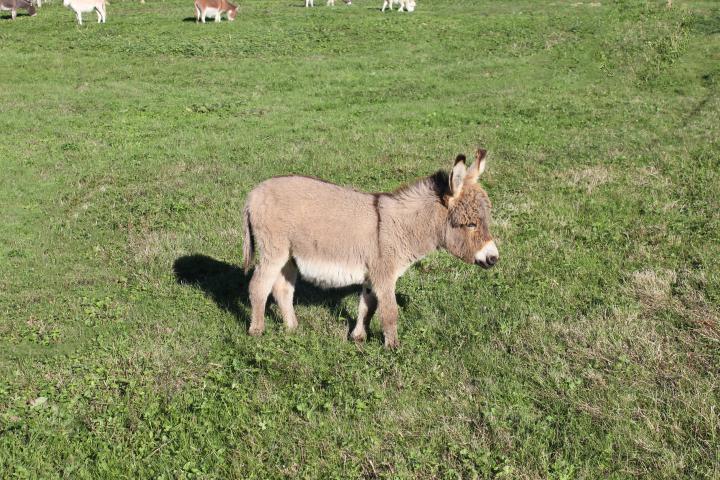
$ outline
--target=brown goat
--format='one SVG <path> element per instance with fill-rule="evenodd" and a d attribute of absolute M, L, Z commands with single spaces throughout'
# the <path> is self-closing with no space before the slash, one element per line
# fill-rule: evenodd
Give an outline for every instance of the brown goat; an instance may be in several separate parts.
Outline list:
<path fill-rule="evenodd" d="M 253 264 L 256 248 L 259 252 L 259 259 L 249 286 L 252 315 L 249 334 L 260 335 L 264 330 L 264 312 L 268 295 L 272 292 L 288 330 L 296 329 L 297 321 L 293 307 L 294 286 L 299 272 L 303 278 L 322 287 L 340 287 L 363 283 L 359 307 L 359 317 L 351 336 L 355 341 L 365 341 L 367 327 L 375 310 L 379 311 L 386 347 L 398 347 L 397 323 L 398 311 L 395 296 L 396 280 L 415 262 L 441 247 L 464 261 L 489 268 L 498 261 L 498 251 L 489 229 L 491 204 L 486 193 L 476 182 L 485 168 L 485 150 L 479 149 L 474 163 L 467 169 L 464 155 L 459 155 L 449 176 L 442 171 L 390 193 L 369 194 L 303 176 L 274 177 L 261 183 L 249 193 L 244 210 L 244 266 L 246 273 Z"/>
<path fill-rule="evenodd" d="M 209 16 L 214 17 L 215 22 L 220 22 L 222 14 L 226 13 L 228 21 L 234 21 L 237 14 L 237 6 L 226 0 L 195 0 L 195 13 L 196 23 L 199 22 L 205 23 L 206 17 Z"/>

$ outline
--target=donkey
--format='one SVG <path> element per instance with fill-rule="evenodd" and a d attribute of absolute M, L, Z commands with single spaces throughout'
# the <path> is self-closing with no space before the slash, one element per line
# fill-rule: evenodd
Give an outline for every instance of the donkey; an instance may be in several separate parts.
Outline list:
<path fill-rule="evenodd" d="M 12 20 L 15 20 L 17 15 L 17 10 L 20 9 L 26 10 L 29 16 L 34 16 L 37 14 L 35 6 L 28 0 L 0 0 L 0 11 L 10 11 Z"/>
<path fill-rule="evenodd" d="M 362 284 L 357 323 L 350 337 L 357 342 L 364 342 L 371 317 L 378 309 L 386 348 L 396 348 L 399 344 L 397 330 L 398 307 L 395 296 L 395 286 L 398 279 L 411 265 L 431 252 L 442 248 L 466 262 L 489 268 L 498 263 L 499 253 L 489 229 L 491 204 L 486 192 L 476 183 L 486 166 L 486 151 L 478 148 L 475 161 L 468 169 L 465 155 L 458 155 L 450 174 L 440 171 L 390 193 L 365 193 L 309 177 L 295 176 L 274 177 L 259 184 L 249 193 L 243 213 L 244 229 L 244 267 L 246 274 L 254 263 L 255 250 L 259 250 L 259 258 L 249 285 L 249 294 L 252 312 L 249 334 L 255 336 L 264 332 L 264 313 L 268 295 L 272 292 L 288 330 L 294 330 L 298 324 L 293 307 L 294 286 L 299 272 L 303 278 L 324 288 Z"/>

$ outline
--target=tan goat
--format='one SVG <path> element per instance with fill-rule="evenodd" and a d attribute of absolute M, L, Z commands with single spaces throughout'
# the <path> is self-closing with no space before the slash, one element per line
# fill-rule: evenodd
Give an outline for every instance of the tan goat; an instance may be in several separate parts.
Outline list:
<path fill-rule="evenodd" d="M 450 175 L 442 171 L 390 193 L 365 193 L 312 178 L 297 176 L 274 177 L 261 183 L 249 193 L 244 210 L 244 266 L 246 273 L 253 264 L 256 248 L 259 253 L 259 259 L 249 286 L 252 315 L 249 334 L 260 335 L 264 330 L 264 313 L 268 295 L 272 292 L 288 330 L 296 329 L 297 321 L 293 307 L 294 286 L 299 272 L 304 279 L 324 288 L 363 284 L 359 307 L 359 317 L 351 336 L 355 341 L 365 341 L 367 324 L 378 309 L 386 347 L 398 347 L 397 323 L 398 311 L 395 295 L 396 280 L 415 262 L 441 247 L 464 261 L 489 268 L 498 261 L 498 251 L 489 229 L 491 203 L 486 193 L 476 182 L 486 167 L 485 150 L 479 149 L 474 163 L 467 169 L 464 155 L 458 155 Z"/>

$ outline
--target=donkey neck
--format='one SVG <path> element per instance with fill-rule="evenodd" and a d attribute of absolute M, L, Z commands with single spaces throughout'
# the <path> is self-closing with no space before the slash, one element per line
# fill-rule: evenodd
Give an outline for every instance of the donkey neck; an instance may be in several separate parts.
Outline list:
<path fill-rule="evenodd" d="M 389 240 L 392 244 L 391 248 L 401 261 L 408 265 L 420 259 L 443 246 L 444 219 L 447 215 L 447 211 L 442 202 L 447 176 L 443 171 L 437 174 L 420 180 L 385 196 L 381 211 L 381 222 Z"/>

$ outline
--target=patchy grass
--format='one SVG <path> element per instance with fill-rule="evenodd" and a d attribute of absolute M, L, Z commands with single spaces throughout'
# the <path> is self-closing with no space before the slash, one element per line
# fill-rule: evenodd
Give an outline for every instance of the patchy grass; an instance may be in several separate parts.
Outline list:
<path fill-rule="evenodd" d="M 351 7 L 300 9 L 301 2 L 242 1 L 236 22 L 195 26 L 189 2 L 111 2 L 106 25 L 75 26 L 72 13 L 57 3 L 41 7 L 38 17 L 1 22 L 0 162 L 0 473 L 9 478 L 280 478 L 717 478 L 720 474 L 720 326 L 720 67 L 720 10 L 715 2 L 685 1 L 590 2 L 423 0 L 414 14 L 379 13 L 380 1 L 356 0 Z M 371 191 L 387 190 L 442 167 L 479 143 L 491 150 L 484 184 L 494 204 L 494 229 L 503 259 L 496 269 L 485 272 L 440 253 L 421 261 L 399 281 L 401 350 L 385 352 L 376 322 L 366 345 L 357 346 L 345 340 L 357 308 L 355 290 L 324 292 L 303 284 L 297 293 L 298 334 L 284 334 L 276 307 L 269 307 L 268 334 L 257 340 L 246 335 L 248 279 L 240 269 L 240 214 L 246 192 L 265 177 L 290 173 L 313 175 Z"/>

